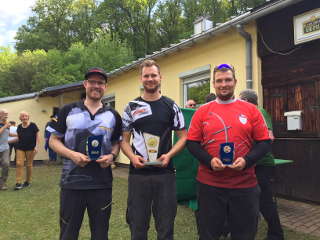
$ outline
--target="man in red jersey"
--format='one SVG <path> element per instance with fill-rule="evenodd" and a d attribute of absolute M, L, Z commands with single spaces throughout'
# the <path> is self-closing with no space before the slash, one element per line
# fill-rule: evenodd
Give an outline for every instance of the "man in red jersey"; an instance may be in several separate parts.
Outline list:
<path fill-rule="evenodd" d="M 197 178 L 198 184 L 199 221 L 200 231 L 200 240 L 216 240 L 220 238 L 225 221 L 229 222 L 232 240 L 254 240 L 257 230 L 259 207 L 259 189 L 254 170 L 255 163 L 265 155 L 270 150 L 271 146 L 267 127 L 261 114 L 254 105 L 234 98 L 234 92 L 237 81 L 235 77 L 235 72 L 233 67 L 227 64 L 222 64 L 214 68 L 213 79 L 213 85 L 218 98 L 200 107 L 194 115 L 189 128 L 187 146 L 189 150 L 200 162 Z"/>

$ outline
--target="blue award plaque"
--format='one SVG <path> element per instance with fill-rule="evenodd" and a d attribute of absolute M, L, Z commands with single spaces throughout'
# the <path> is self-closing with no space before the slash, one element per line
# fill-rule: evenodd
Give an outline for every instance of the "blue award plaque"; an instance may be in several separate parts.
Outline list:
<path fill-rule="evenodd" d="M 96 160 L 101 156 L 102 143 L 103 139 L 103 135 L 98 135 L 96 136 L 92 135 L 87 138 L 87 154 L 90 159 L 91 160 L 95 161 Z"/>
<path fill-rule="evenodd" d="M 231 165 L 233 163 L 234 153 L 234 143 L 232 142 L 228 142 L 220 144 L 220 158 L 223 164 L 227 165 Z"/>

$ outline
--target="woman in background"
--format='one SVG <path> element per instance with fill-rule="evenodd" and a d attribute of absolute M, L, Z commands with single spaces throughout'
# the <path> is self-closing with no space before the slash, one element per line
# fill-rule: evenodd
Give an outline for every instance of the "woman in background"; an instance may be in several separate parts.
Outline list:
<path fill-rule="evenodd" d="M 16 148 L 16 155 L 17 153 L 16 160 L 16 183 L 15 190 L 19 190 L 30 185 L 32 179 L 32 175 L 33 161 L 38 148 L 39 142 L 39 129 L 35 123 L 29 121 L 30 118 L 28 113 L 23 111 L 20 114 L 19 118 L 21 122 L 17 128 L 18 140 Z M 23 174 L 24 162 L 26 159 L 26 179 L 23 183 Z"/>

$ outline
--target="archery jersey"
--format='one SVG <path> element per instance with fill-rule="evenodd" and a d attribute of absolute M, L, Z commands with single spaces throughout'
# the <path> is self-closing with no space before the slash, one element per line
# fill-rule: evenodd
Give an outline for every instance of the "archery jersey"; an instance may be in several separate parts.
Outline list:
<path fill-rule="evenodd" d="M 145 159 L 148 159 L 146 147 L 143 135 L 143 133 L 147 133 L 161 137 L 159 146 L 158 157 L 170 151 L 172 144 L 172 130 L 181 130 L 185 128 L 184 118 L 180 109 L 174 102 L 174 101 L 162 95 L 159 100 L 153 101 L 146 101 L 139 97 L 134 100 L 129 102 L 125 108 L 122 120 L 123 122 L 123 131 L 127 131 L 131 132 L 133 137 L 132 148 L 134 153 L 141 156 Z M 141 169 L 137 169 L 133 167 L 132 163 L 130 163 L 130 173 L 136 174 L 163 173 L 167 170 L 174 171 L 172 160 L 166 168 L 162 168 L 153 166 L 147 166 Z"/>
<path fill-rule="evenodd" d="M 66 105 L 60 110 L 57 124 L 48 126 L 47 130 L 61 138 L 63 138 L 64 144 L 69 149 L 86 154 L 86 150 L 87 138 L 92 135 L 102 135 L 102 144 L 101 155 L 110 154 L 114 143 L 119 142 L 122 131 L 122 123 L 120 115 L 113 109 L 105 105 L 101 108 L 93 115 L 91 114 L 82 101 L 81 102 L 73 103 Z M 63 158 L 63 166 L 60 186 L 65 189 L 97 189 L 112 188 L 112 175 L 110 167 L 106 168 L 101 168 L 99 164 L 94 161 L 89 162 L 84 168 L 77 165 L 70 159 Z"/>
<path fill-rule="evenodd" d="M 224 102 L 218 99 L 200 107 L 193 116 L 188 134 L 188 140 L 200 142 L 204 149 L 213 157 L 219 157 L 220 144 L 227 142 L 234 142 L 234 160 L 239 157 L 244 157 L 251 149 L 255 141 L 269 140 L 268 130 L 264 120 L 260 112 L 253 104 L 237 99 Z M 198 170 L 197 180 L 205 184 L 217 187 L 228 188 L 245 188 L 254 187 L 257 183 L 254 171 L 254 166 L 241 171 L 237 171 L 227 167 L 221 171 L 215 171 L 200 163 Z"/>

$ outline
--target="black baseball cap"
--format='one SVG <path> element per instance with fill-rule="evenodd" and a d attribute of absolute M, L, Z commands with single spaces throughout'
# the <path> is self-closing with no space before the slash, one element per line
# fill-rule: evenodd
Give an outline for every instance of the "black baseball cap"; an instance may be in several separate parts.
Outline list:
<path fill-rule="evenodd" d="M 92 74 L 100 74 L 105 80 L 107 83 L 107 74 L 104 69 L 98 67 L 94 67 L 89 69 L 88 70 L 85 75 L 85 79 L 89 79 L 87 78 Z"/>

